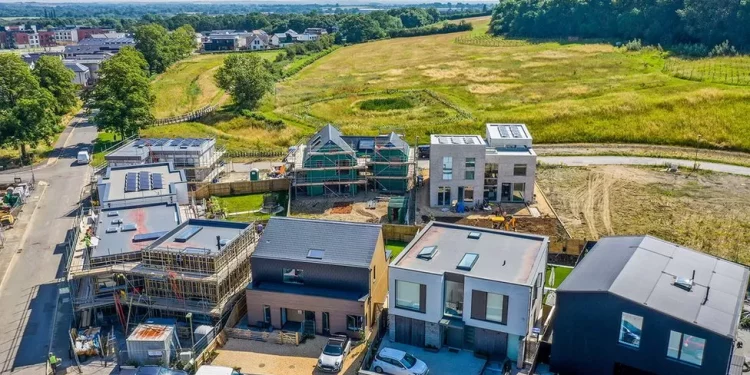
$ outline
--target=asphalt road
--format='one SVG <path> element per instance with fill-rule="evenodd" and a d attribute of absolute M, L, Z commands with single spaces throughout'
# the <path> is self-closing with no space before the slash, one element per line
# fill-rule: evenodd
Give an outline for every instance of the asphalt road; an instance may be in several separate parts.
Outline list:
<path fill-rule="evenodd" d="M 48 163 L 38 166 L 34 170 L 35 179 L 41 183 L 33 194 L 41 194 L 38 203 L 20 243 L 20 250 L 13 255 L 0 287 L 0 373 L 44 374 L 52 331 L 52 327 L 59 286 L 57 281 L 63 278 L 64 266 L 63 260 L 64 242 L 68 231 L 72 228 L 82 188 L 90 175 L 90 167 L 76 165 L 75 161 L 78 150 L 89 149 L 97 135 L 96 126 L 86 123 L 84 118 L 76 117 L 60 138 L 56 146 L 57 151 Z M 31 171 L 3 174 L 0 180 L 21 176 L 26 182 L 31 179 Z M 55 335 L 55 347 L 64 347 L 68 338 L 63 335 Z"/>

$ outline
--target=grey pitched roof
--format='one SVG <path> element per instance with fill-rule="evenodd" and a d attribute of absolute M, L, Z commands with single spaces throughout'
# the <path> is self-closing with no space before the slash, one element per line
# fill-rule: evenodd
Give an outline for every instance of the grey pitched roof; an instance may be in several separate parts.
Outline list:
<path fill-rule="evenodd" d="M 64 62 L 65 67 L 73 71 L 74 72 L 85 72 L 90 70 L 85 66 L 79 63 L 70 62 L 66 62 L 65 64 Z"/>
<path fill-rule="evenodd" d="M 287 260 L 365 268 L 369 268 L 374 253 L 381 233 L 381 226 L 377 224 L 356 223 L 339 221 L 315 220 L 294 218 L 272 217 L 264 231 L 256 248 L 252 255 L 253 258 L 262 258 Z M 316 259 L 308 258 L 308 254 L 311 249 L 323 251 L 322 259 Z"/>
<path fill-rule="evenodd" d="M 750 271 L 741 265 L 650 236 L 605 237 L 595 245 L 557 290 L 558 293 L 575 292 L 607 292 L 650 308 L 659 312 L 701 327 L 727 337 L 734 337 L 746 292 Z M 692 279 L 695 271 L 693 288 L 688 292 L 673 285 L 676 277 Z"/>
<path fill-rule="evenodd" d="M 383 139 L 387 142 L 385 146 L 387 147 L 400 148 L 408 148 L 408 146 L 406 142 L 399 135 L 394 132 L 391 132 L 391 133 L 382 138 Z"/>
<path fill-rule="evenodd" d="M 323 127 L 317 134 L 312 137 L 308 143 L 308 149 L 311 151 L 316 151 L 322 147 L 330 142 L 336 145 L 344 151 L 354 152 L 353 150 L 341 137 L 341 132 L 333 126 L 329 124 Z M 317 142 L 319 138 L 320 142 Z"/>

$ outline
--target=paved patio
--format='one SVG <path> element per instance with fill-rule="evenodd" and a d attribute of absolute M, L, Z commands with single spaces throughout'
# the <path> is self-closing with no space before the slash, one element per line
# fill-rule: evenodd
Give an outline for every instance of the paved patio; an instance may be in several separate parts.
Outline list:
<path fill-rule="evenodd" d="M 485 365 L 486 360 L 475 357 L 473 352 L 463 350 L 455 353 L 443 348 L 437 352 L 430 352 L 418 347 L 392 342 L 385 338 L 382 342 L 380 348 L 387 347 L 404 351 L 409 353 L 426 363 L 430 371 L 430 375 L 453 375 L 457 374 L 464 375 L 480 375 Z"/>

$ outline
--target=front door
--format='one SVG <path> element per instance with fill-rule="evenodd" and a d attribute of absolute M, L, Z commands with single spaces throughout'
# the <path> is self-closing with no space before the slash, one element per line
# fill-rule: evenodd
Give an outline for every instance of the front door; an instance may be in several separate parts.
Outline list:
<path fill-rule="evenodd" d="M 502 183 L 501 188 L 501 201 L 504 202 L 509 202 L 511 199 L 511 184 L 509 183 Z"/>
<path fill-rule="evenodd" d="M 463 186 L 459 186 L 458 188 L 458 192 L 457 197 L 459 203 L 463 203 L 464 201 L 464 188 Z"/>
<path fill-rule="evenodd" d="M 264 313 L 264 322 L 265 322 L 267 326 L 271 326 L 272 323 L 271 318 L 271 307 L 268 305 L 264 305 L 263 309 Z"/>
<path fill-rule="evenodd" d="M 282 328 L 285 323 L 286 325 L 287 319 L 287 312 L 286 308 L 280 308 L 281 322 L 280 328 L 281 326 Z"/>
<path fill-rule="evenodd" d="M 323 312 L 322 315 L 322 331 L 324 335 L 330 335 L 330 323 L 329 318 L 330 320 L 329 313 L 327 312 Z"/>
<path fill-rule="evenodd" d="M 308 310 L 304 311 L 304 317 L 305 331 L 310 331 L 313 335 L 316 331 L 317 332 L 315 324 L 316 324 L 315 313 L 314 311 L 306 311 Z"/>

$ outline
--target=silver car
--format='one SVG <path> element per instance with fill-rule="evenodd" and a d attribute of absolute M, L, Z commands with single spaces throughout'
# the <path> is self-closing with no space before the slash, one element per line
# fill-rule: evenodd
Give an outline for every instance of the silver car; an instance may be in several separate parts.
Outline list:
<path fill-rule="evenodd" d="M 342 369 L 344 361 L 351 349 L 351 343 L 349 338 L 344 335 L 337 335 L 328 339 L 328 341 L 319 358 L 317 366 L 320 370 L 328 372 L 338 372 Z"/>
<path fill-rule="evenodd" d="M 383 348 L 376 356 L 371 367 L 375 372 L 393 375 L 425 375 L 429 374 L 429 370 L 426 364 L 422 361 L 416 358 L 410 354 L 403 351 L 391 348 Z"/>

